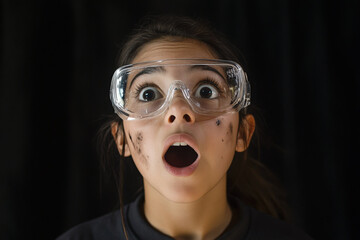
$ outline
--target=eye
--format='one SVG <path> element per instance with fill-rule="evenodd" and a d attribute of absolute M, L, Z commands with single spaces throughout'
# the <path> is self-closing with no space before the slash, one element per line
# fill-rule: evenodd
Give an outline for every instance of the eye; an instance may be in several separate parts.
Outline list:
<path fill-rule="evenodd" d="M 218 91 L 215 87 L 210 84 L 201 84 L 197 89 L 195 95 L 195 97 L 202 98 L 211 99 L 215 98 L 219 96 L 219 92 Z"/>
<path fill-rule="evenodd" d="M 146 87 L 142 89 L 139 94 L 139 100 L 144 101 L 146 102 L 155 100 L 161 97 L 161 93 L 159 91 L 156 87 Z"/>

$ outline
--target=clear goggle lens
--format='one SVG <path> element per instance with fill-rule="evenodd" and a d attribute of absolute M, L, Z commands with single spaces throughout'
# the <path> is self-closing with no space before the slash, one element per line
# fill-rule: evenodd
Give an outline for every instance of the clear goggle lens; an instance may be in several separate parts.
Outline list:
<path fill-rule="evenodd" d="M 171 103 L 172 99 L 180 94 L 188 103 L 195 113 L 207 115 L 219 115 L 231 111 L 238 111 L 250 104 L 250 85 L 242 68 L 236 62 L 221 60 L 199 59 L 167 59 L 156 61 L 139 63 L 123 66 L 116 70 L 113 76 L 110 91 L 110 96 L 116 113 L 125 120 L 140 119 L 157 116 L 164 112 Z"/>

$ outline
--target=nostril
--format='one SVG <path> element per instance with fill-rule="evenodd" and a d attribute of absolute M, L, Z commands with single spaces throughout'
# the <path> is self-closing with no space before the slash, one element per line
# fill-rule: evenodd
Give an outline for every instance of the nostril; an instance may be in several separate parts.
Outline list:
<path fill-rule="evenodd" d="M 191 122 L 191 117 L 187 114 L 186 114 L 182 117 L 184 118 L 186 122 Z"/>
<path fill-rule="evenodd" d="M 173 115 L 172 114 L 169 118 L 169 122 L 171 123 L 174 122 L 176 117 Z"/>

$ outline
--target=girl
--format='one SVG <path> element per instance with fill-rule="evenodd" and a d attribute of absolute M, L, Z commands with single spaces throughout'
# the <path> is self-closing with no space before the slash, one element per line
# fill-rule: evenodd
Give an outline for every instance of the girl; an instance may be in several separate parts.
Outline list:
<path fill-rule="evenodd" d="M 120 195 L 120 210 L 73 228 L 57 239 L 310 239 L 305 234 L 291 225 L 277 219 L 286 219 L 284 204 L 279 196 L 277 188 L 269 179 L 270 174 L 261 164 L 247 155 L 247 150 L 255 130 L 255 122 L 250 103 L 250 86 L 245 73 L 239 64 L 233 46 L 218 33 L 200 22 L 188 18 L 170 17 L 150 18 L 131 36 L 124 46 L 119 59 L 120 68 L 116 70 L 111 83 L 111 98 L 116 114 L 112 120 L 102 129 L 106 152 L 110 149 L 117 149 L 115 160 L 121 164 L 132 159 L 143 178 L 143 190 L 134 201 L 124 206 Z M 120 194 L 123 183 L 121 172 L 117 177 Z"/>

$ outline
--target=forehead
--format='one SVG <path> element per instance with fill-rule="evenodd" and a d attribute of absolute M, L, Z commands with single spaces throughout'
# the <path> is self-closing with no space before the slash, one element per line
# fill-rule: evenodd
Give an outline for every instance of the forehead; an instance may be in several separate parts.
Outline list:
<path fill-rule="evenodd" d="M 143 46 L 134 59 L 132 63 L 137 63 L 141 62 L 157 60 L 175 58 L 193 58 L 212 59 L 216 59 L 216 56 L 206 44 L 195 40 L 180 40 L 178 41 L 162 39 L 160 40 L 155 40 Z"/>

